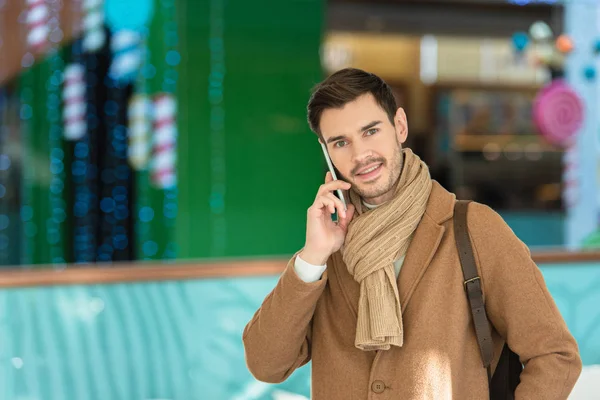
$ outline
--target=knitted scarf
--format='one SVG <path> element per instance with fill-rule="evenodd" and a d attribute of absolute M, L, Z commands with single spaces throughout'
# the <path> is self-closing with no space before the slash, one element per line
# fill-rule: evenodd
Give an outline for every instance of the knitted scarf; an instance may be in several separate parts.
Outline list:
<path fill-rule="evenodd" d="M 405 255 L 410 242 L 410 237 L 416 229 L 425 211 L 432 185 L 428 167 L 422 160 L 406 147 L 403 151 L 403 164 L 399 181 L 395 189 L 394 198 L 373 210 L 365 209 L 359 195 L 351 189 L 349 193 L 350 200 L 355 207 L 357 214 L 349 226 L 342 252 L 342 256 L 349 272 L 360 285 L 360 291 L 355 346 L 363 350 L 388 350 L 392 345 L 401 347 L 403 343 L 403 329 L 398 288 L 393 265 L 395 260 Z"/>

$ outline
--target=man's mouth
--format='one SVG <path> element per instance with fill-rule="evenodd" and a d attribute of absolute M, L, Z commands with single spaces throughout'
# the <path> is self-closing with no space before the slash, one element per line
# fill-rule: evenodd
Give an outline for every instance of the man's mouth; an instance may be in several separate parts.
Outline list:
<path fill-rule="evenodd" d="M 372 164 L 364 168 L 363 168 L 357 172 L 356 176 L 363 180 L 371 179 L 377 176 L 381 171 L 382 163 L 375 163 L 377 164 Z"/>

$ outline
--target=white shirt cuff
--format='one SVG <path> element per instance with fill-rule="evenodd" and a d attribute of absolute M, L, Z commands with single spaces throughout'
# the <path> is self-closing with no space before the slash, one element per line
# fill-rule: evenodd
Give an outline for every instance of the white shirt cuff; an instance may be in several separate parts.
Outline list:
<path fill-rule="evenodd" d="M 296 256 L 294 267 L 296 273 L 301 280 L 307 283 L 315 282 L 319 280 L 326 269 L 326 265 L 316 266 L 309 263 L 303 260 L 300 256 Z"/>

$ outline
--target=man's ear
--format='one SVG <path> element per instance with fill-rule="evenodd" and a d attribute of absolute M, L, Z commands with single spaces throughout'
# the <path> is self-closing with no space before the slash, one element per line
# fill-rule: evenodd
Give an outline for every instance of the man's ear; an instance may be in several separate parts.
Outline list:
<path fill-rule="evenodd" d="M 395 126 L 396 132 L 397 137 L 400 143 L 405 143 L 407 139 L 408 133 L 408 127 L 407 118 L 404 109 L 400 107 L 398 108 L 394 117 Z"/>

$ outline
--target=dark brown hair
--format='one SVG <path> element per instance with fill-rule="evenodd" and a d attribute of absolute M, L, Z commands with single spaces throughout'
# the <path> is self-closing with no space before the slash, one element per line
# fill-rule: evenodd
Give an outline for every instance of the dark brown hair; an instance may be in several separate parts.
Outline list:
<path fill-rule="evenodd" d="M 392 90 L 388 84 L 379 77 L 374 74 L 355 68 L 346 68 L 336 72 L 314 87 L 309 101 L 307 107 L 307 117 L 310 128 L 321 138 L 320 123 L 321 116 L 324 110 L 335 108 L 341 108 L 346 104 L 353 101 L 364 94 L 371 93 L 381 108 L 386 112 L 391 123 L 394 124 L 394 117 L 397 110 L 396 102 Z"/>

